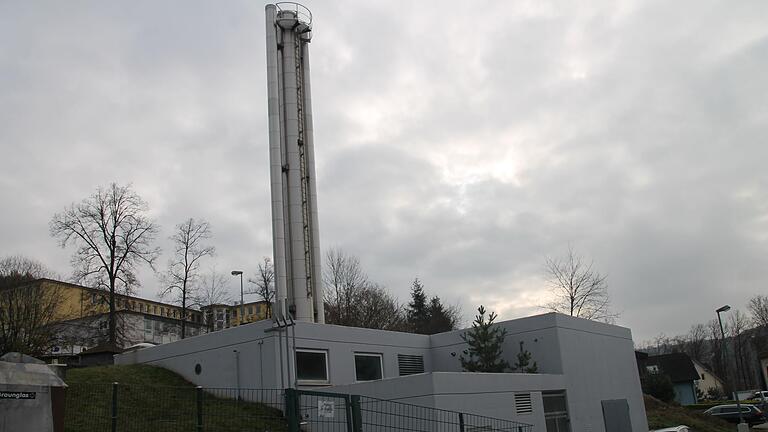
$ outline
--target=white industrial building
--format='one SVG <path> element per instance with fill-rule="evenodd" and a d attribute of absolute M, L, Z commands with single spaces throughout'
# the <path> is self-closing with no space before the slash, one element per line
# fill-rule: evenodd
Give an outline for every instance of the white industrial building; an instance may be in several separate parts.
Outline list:
<path fill-rule="evenodd" d="M 271 199 L 275 288 L 274 321 L 263 321 L 116 356 L 116 364 L 146 364 L 162 366 L 203 387 L 321 389 L 327 392 L 353 394 L 511 420 L 533 425 L 536 432 L 648 432 L 648 428 L 631 335 L 629 329 L 552 313 L 498 323 L 507 330 L 503 356 L 513 364 L 522 342 L 537 363 L 540 374 L 462 372 L 459 357 L 466 346 L 459 330 L 430 336 L 324 324 L 314 151 L 308 48 L 312 35 L 312 13 L 293 2 L 266 6 L 266 31 Z"/>
<path fill-rule="evenodd" d="M 459 357 L 467 345 L 461 338 L 462 330 L 430 336 L 296 321 L 293 327 L 276 329 L 271 321 L 264 321 L 117 356 L 116 364 L 149 364 L 167 368 L 204 387 L 260 388 L 281 388 L 292 387 L 355 394 L 450 410 L 456 410 L 532 424 L 537 432 L 569 431 L 576 432 L 648 432 L 646 416 L 630 330 L 621 327 L 552 313 L 498 323 L 507 330 L 503 356 L 513 364 L 521 341 L 538 364 L 540 374 L 462 372 Z"/>

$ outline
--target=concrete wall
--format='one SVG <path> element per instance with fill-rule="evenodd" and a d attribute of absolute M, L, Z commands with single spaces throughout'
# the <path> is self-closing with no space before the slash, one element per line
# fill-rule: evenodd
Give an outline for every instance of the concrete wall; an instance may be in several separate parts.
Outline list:
<path fill-rule="evenodd" d="M 553 313 L 498 323 L 508 331 L 504 345 L 504 358 L 514 366 L 522 341 L 524 349 L 531 352 L 533 361 L 537 363 L 539 373 L 550 374 L 562 374 L 565 378 L 563 387 L 566 391 L 572 430 L 604 432 L 601 400 L 627 399 L 635 432 L 647 432 L 647 423 L 639 377 L 634 356 L 634 346 L 629 329 Z M 461 330 L 432 336 L 431 358 L 436 371 L 462 371 L 459 358 L 466 346 L 460 335 L 467 330 Z"/>
<path fill-rule="evenodd" d="M 515 421 L 534 425 L 533 432 L 546 432 L 542 396 L 542 391 L 555 391 L 564 389 L 564 379 L 561 375 L 539 374 L 477 374 L 434 372 L 373 382 L 331 387 L 329 391 L 343 393 L 349 393 L 387 400 L 431 407 L 444 410 L 468 413 L 495 418 Z M 534 412 L 527 414 L 517 414 L 514 397 L 516 393 L 530 393 Z M 466 416 L 467 425 L 476 425 L 485 424 L 482 420 Z"/>
<path fill-rule="evenodd" d="M 296 348 L 328 350 L 330 383 L 334 385 L 343 385 L 356 383 L 354 357 L 354 353 L 373 353 L 382 355 L 383 368 L 382 372 L 385 379 L 399 376 L 398 359 L 397 354 L 420 355 L 424 357 L 424 367 L 426 372 L 432 370 L 431 359 L 429 355 L 429 348 L 430 340 L 429 336 L 405 333 L 385 331 L 301 322 L 296 322 Z"/>
<path fill-rule="evenodd" d="M 176 342 L 115 356 L 115 364 L 130 364 L 139 363 L 160 366 L 176 372 L 195 384 L 207 387 L 238 387 L 238 372 L 240 388 L 280 388 L 279 361 L 276 332 L 264 332 L 273 326 L 269 320 L 216 332 L 184 339 Z M 235 349 L 239 353 L 239 369 L 236 368 L 236 360 Z M 201 370 L 199 374 L 194 369 L 199 364 Z"/>
<path fill-rule="evenodd" d="M 516 357 L 520 350 L 520 342 L 532 355 L 532 360 L 536 361 L 539 373 L 561 374 L 563 369 L 559 351 L 559 344 L 557 326 L 554 313 L 502 322 L 498 324 L 508 330 L 503 347 L 503 356 L 511 365 L 515 365 Z M 467 347 L 466 343 L 461 339 L 461 335 L 468 330 L 464 329 L 431 336 L 431 355 L 435 371 L 456 372 L 463 371 L 459 360 L 462 353 Z"/>
<path fill-rule="evenodd" d="M 293 347 L 327 351 L 330 383 L 340 385 L 355 383 L 354 352 L 382 354 L 384 379 L 399 376 L 397 354 L 414 354 L 424 356 L 425 370 L 430 370 L 429 336 L 300 322 L 292 329 L 283 332 L 281 337 L 272 330 L 271 320 L 257 323 L 236 327 L 175 342 L 116 356 L 116 364 L 145 363 L 164 367 L 180 374 L 190 381 L 205 387 L 237 387 L 238 382 L 235 367 L 235 348 L 239 353 L 239 384 L 241 388 L 282 388 L 280 364 L 287 365 L 282 369 L 283 384 L 288 385 L 294 373 Z M 199 363 L 203 372 L 196 374 L 195 367 Z M 300 385 L 301 388 L 315 388 L 318 386 Z M 283 359 L 290 357 L 291 362 L 281 361 L 281 354 Z M 287 367 L 291 367 L 290 375 Z"/>
<path fill-rule="evenodd" d="M 634 432 L 646 432 L 648 428 L 641 387 L 634 354 L 634 347 L 630 330 L 625 328 L 557 314 L 549 314 L 555 322 L 558 331 L 559 351 L 566 383 L 567 396 L 572 429 L 586 432 L 590 431 L 605 432 L 601 401 L 605 400 L 626 399 L 628 403 Z"/>
<path fill-rule="evenodd" d="M 397 399 L 409 402 L 509 419 L 515 392 L 526 391 L 538 393 L 534 400 L 541 401 L 540 391 L 565 390 L 573 432 L 605 432 L 601 401 L 623 399 L 628 403 L 634 432 L 647 432 L 647 423 L 630 330 L 625 328 L 557 314 L 546 314 L 499 323 L 508 330 L 504 348 L 504 357 L 513 365 L 522 342 L 539 366 L 539 375 L 450 373 L 461 371 L 459 358 L 466 346 L 459 331 L 430 336 L 300 322 L 295 327 L 295 347 L 327 351 L 330 383 L 336 391 L 355 388 L 353 392 L 385 399 Z M 208 387 L 236 387 L 238 383 L 233 350 L 238 349 L 240 358 L 239 383 L 241 388 L 280 388 L 290 382 L 287 367 L 294 368 L 292 353 L 294 337 L 290 331 L 289 348 L 286 355 L 286 338 L 270 332 L 271 322 L 263 321 L 119 356 L 116 363 L 147 363 L 165 367 L 175 371 L 196 384 Z M 365 383 L 355 383 L 354 356 L 356 352 L 382 354 L 384 380 Z M 434 372 L 426 382 L 415 376 L 399 378 L 397 354 L 424 355 L 425 372 Z M 199 375 L 193 370 L 198 363 L 203 368 Z M 299 383 L 299 388 L 319 388 Z M 543 425 L 543 417 L 539 416 L 534 421 Z M 449 373 L 443 378 L 441 372 Z"/>

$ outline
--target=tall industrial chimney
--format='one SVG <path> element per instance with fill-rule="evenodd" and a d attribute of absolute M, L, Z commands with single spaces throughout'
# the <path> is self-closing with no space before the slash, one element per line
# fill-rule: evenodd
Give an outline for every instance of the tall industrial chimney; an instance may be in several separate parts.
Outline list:
<path fill-rule="evenodd" d="M 309 70 L 309 45 L 312 35 L 312 16 L 308 9 L 296 3 L 278 3 L 266 6 L 266 29 L 270 166 L 274 265 L 276 290 L 273 311 L 276 318 L 287 318 L 289 313 L 295 320 L 324 323 L 324 316 L 318 219 Z"/>

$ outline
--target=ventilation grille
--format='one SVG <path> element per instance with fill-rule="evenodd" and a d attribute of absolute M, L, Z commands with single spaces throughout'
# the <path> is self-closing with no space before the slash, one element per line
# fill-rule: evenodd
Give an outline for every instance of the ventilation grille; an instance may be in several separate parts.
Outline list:
<path fill-rule="evenodd" d="M 423 356 L 419 355 L 410 355 L 398 354 L 398 358 L 399 374 L 401 376 L 424 373 L 424 363 Z"/>
<path fill-rule="evenodd" d="M 531 395 L 530 393 L 517 393 L 514 395 L 515 403 L 515 407 L 517 415 L 524 414 L 529 414 L 533 412 L 532 406 Z"/>

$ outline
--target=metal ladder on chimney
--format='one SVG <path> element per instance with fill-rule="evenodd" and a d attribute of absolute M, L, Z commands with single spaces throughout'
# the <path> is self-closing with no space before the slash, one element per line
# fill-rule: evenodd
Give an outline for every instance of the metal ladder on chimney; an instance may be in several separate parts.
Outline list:
<path fill-rule="evenodd" d="M 300 177 L 302 212 L 303 232 L 304 242 L 303 240 L 305 262 L 306 284 L 306 292 L 307 298 L 311 297 L 313 291 L 312 268 L 312 236 L 310 222 L 309 183 L 310 178 L 307 172 L 307 158 L 305 140 L 304 85 L 301 50 L 302 38 L 296 35 L 294 48 L 294 52 L 296 72 L 298 127 L 298 142 L 300 166 Z"/>

